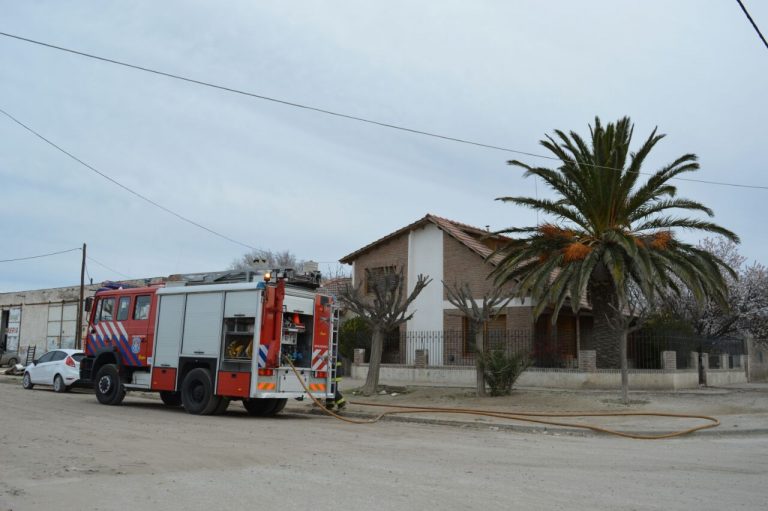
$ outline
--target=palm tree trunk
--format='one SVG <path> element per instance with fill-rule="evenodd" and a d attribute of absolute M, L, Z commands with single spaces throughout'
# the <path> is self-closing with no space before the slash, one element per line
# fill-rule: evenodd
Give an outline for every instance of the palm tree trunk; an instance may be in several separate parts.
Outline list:
<path fill-rule="evenodd" d="M 619 349 L 621 330 L 618 326 L 617 317 L 620 312 L 615 288 L 607 269 L 602 265 L 598 265 L 595 269 L 589 283 L 588 289 L 594 320 L 593 328 L 590 340 L 587 344 L 589 348 L 596 350 L 597 366 L 601 368 L 618 368 L 620 364 L 620 356 Z"/>
<path fill-rule="evenodd" d="M 486 393 L 484 375 L 484 355 L 485 351 L 484 346 L 484 335 L 482 325 L 477 331 L 475 335 L 476 352 L 475 354 L 476 376 L 476 389 L 478 397 L 485 397 Z"/>
<path fill-rule="evenodd" d="M 622 401 L 624 405 L 629 405 L 628 388 L 628 374 L 627 351 L 627 332 L 622 332 L 620 339 L 620 347 L 621 371 L 621 381 Z"/>
<path fill-rule="evenodd" d="M 362 389 L 363 395 L 370 395 L 375 393 L 377 389 L 379 381 L 379 374 L 383 348 L 383 333 L 379 327 L 374 324 L 372 334 L 371 351 L 366 381 Z"/>

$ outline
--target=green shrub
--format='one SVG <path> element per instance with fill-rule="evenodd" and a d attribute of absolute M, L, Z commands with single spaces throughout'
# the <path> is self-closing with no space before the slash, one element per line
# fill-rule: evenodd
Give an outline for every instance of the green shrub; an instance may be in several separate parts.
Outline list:
<path fill-rule="evenodd" d="M 360 317 L 355 317 L 346 321 L 341 325 L 339 333 L 339 349 L 341 356 L 352 361 L 354 353 L 354 349 L 362 348 L 366 349 L 366 358 L 369 357 L 371 344 L 371 330 L 368 324 Z"/>
<path fill-rule="evenodd" d="M 531 363 L 530 358 L 526 353 L 507 353 L 503 350 L 489 350 L 482 355 L 482 366 L 485 381 L 489 388 L 491 396 L 509 395 L 514 384 L 523 371 L 529 367 Z"/>

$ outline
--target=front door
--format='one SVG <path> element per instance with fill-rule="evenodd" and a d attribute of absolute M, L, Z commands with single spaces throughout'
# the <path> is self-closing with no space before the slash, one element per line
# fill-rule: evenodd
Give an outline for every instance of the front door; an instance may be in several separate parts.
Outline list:
<path fill-rule="evenodd" d="M 127 355 L 125 364 L 136 367 L 144 367 L 148 365 L 149 349 L 148 337 L 150 333 L 150 323 L 149 319 L 152 294 L 140 294 L 120 297 L 117 308 L 117 325 L 124 339 L 124 350 Z"/>

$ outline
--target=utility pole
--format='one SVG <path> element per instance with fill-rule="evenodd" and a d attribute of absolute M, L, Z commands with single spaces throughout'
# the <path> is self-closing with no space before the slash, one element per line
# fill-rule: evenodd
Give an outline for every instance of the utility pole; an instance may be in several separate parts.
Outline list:
<path fill-rule="evenodd" d="M 86 259 L 86 243 L 83 243 L 82 250 L 82 257 L 80 277 L 80 285 L 78 306 L 77 313 L 76 342 L 75 349 L 82 349 L 82 333 L 84 290 L 85 269 Z"/>

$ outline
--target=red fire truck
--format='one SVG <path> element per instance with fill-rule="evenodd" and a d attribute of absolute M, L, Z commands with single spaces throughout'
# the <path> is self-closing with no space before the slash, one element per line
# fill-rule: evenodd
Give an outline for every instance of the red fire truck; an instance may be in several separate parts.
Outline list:
<path fill-rule="evenodd" d="M 259 416 L 273 415 L 281 411 L 289 398 L 303 399 L 307 394 L 305 387 L 316 397 L 326 399 L 334 397 L 337 344 L 337 319 L 332 297 L 317 293 L 319 274 L 298 275 L 291 271 L 259 273 L 212 274 L 215 278 L 170 282 L 163 286 L 143 287 L 112 286 L 100 289 L 87 304 L 90 316 L 84 348 L 87 357 L 80 362 L 81 380 L 92 383 L 99 403 L 119 405 L 129 390 L 156 391 L 167 406 L 183 406 L 188 413 L 206 415 L 223 413 L 231 400 L 241 400 L 249 414 Z M 286 359 L 297 369 L 295 373 Z"/>

